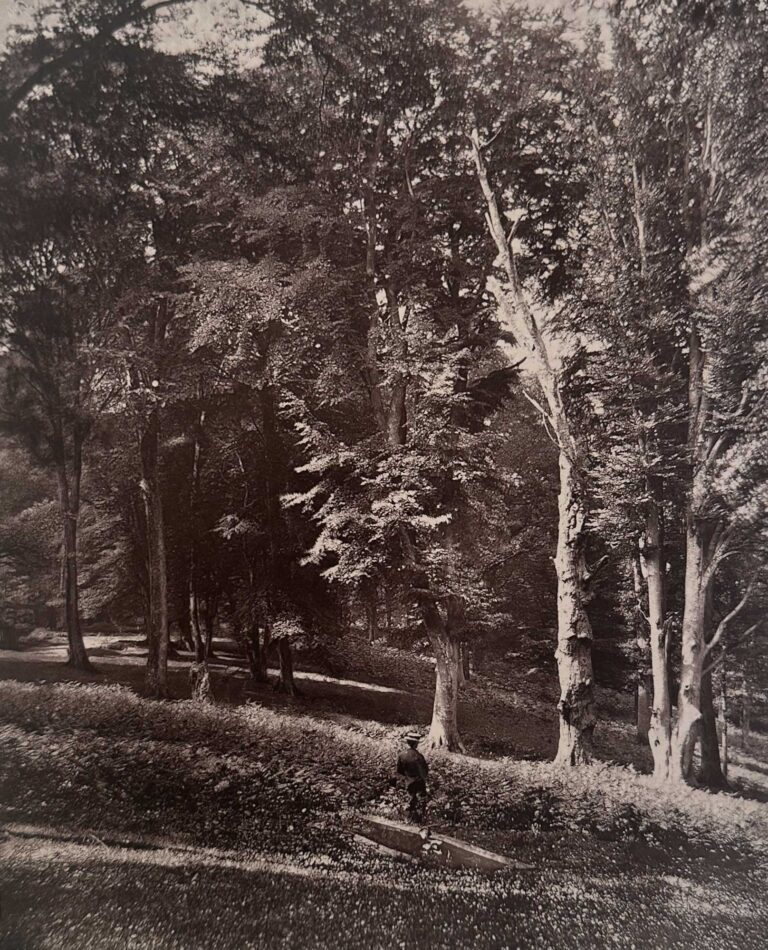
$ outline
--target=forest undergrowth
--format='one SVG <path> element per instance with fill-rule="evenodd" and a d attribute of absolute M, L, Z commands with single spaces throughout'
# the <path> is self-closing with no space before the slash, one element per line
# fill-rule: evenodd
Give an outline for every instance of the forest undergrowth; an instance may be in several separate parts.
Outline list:
<path fill-rule="evenodd" d="M 729 947 L 740 933 L 746 946 L 759 946 L 763 911 L 757 898 L 768 831 L 767 806 L 725 794 L 660 788 L 630 767 L 599 763 L 564 776 L 547 762 L 432 754 L 431 825 L 529 862 L 536 869 L 495 878 L 414 867 L 368 852 L 353 840 L 357 816 L 365 812 L 400 817 L 403 803 L 389 785 L 402 727 L 338 714 L 331 719 L 301 712 L 301 700 L 292 707 L 149 701 L 125 685 L 1 681 L 0 686 L 0 767 L 5 889 L 39 903 L 32 921 L 12 897 L 3 947 L 231 947 L 292 945 L 302 921 L 302 946 L 326 946 L 333 935 L 340 946 L 369 946 L 359 920 L 377 921 L 377 933 L 401 934 L 400 946 L 591 946 L 642 946 L 649 913 L 669 946 L 681 945 L 694 928 L 702 946 Z M 215 914 L 230 914 L 232 929 L 204 938 Z M 356 908 L 348 931 L 339 938 L 332 922 L 346 908 Z M 184 904 L 171 927 L 159 895 Z M 79 914 L 70 909 L 69 898 L 77 890 Z"/>

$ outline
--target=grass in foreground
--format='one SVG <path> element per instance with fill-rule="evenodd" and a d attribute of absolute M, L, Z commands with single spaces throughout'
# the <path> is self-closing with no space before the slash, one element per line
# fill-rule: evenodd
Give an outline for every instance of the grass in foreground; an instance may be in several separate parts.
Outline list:
<path fill-rule="evenodd" d="M 729 796 L 660 790 L 625 768 L 598 766 L 562 777 L 550 765 L 441 756 L 432 759 L 437 788 L 430 818 L 441 827 L 533 863 L 538 871 L 492 878 L 405 866 L 364 852 L 351 839 L 356 809 L 393 811 L 386 788 L 396 750 L 395 730 L 373 723 L 317 721 L 257 707 L 206 707 L 191 702 L 152 703 L 120 687 L 0 683 L 0 795 L 4 821 L 91 833 L 82 844 L 12 837 L 1 846 L 5 947 L 238 948 L 242 947 L 515 946 L 761 946 L 768 916 L 762 895 L 768 807 Z M 163 843 L 227 850 L 235 859 L 169 851 Z M 131 837 L 155 845 L 150 848 L 115 847 L 109 842 Z"/>

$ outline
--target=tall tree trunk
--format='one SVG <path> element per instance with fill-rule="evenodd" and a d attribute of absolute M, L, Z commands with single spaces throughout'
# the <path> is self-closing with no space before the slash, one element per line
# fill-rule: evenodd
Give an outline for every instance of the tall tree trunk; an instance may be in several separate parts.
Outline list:
<path fill-rule="evenodd" d="M 654 764 L 654 775 L 657 780 L 664 782 L 669 778 L 672 749 L 672 709 L 669 682 L 669 662 L 666 621 L 666 594 L 664 540 L 660 481 L 649 477 L 648 484 L 650 498 L 647 511 L 644 543 L 641 550 L 641 562 L 642 572 L 646 580 L 648 595 L 648 616 L 653 692 L 653 701 L 648 736 Z"/>
<path fill-rule="evenodd" d="M 213 657 L 213 638 L 215 630 L 216 618 L 216 612 L 206 601 L 206 606 L 203 613 L 205 633 L 204 654 L 206 662 L 210 661 Z"/>
<path fill-rule="evenodd" d="M 79 488 L 81 461 L 80 452 L 76 445 L 74 464 L 74 484 L 70 485 L 67 469 L 62 436 L 60 440 L 57 472 L 60 509 L 63 525 L 64 583 L 65 611 L 68 641 L 68 664 L 83 671 L 89 671 L 93 668 L 88 658 L 83 639 L 79 603 L 78 556 Z"/>
<path fill-rule="evenodd" d="M 257 622 L 253 621 L 245 632 L 245 644 L 250 674 L 254 683 L 264 683 L 268 682 L 268 678 L 266 661 L 264 653 L 261 647 L 260 638 L 259 626 Z"/>
<path fill-rule="evenodd" d="M 745 687 L 742 703 L 741 720 L 741 743 L 742 751 L 748 751 L 750 747 L 751 717 L 751 703 Z"/>
<path fill-rule="evenodd" d="M 210 670 L 207 663 L 200 663 L 194 662 L 190 668 L 190 677 L 192 685 L 192 698 L 200 702 L 209 703 L 214 701 L 214 695 L 211 681 Z"/>
<path fill-rule="evenodd" d="M 385 618 L 387 638 L 391 638 L 393 627 L 393 600 L 392 591 L 390 585 L 386 584 L 384 588 L 385 610 Z"/>
<path fill-rule="evenodd" d="M 197 579 L 193 571 L 190 582 L 189 608 L 191 633 L 196 663 L 203 664 L 206 662 L 206 653 L 201 612 L 200 599 L 197 592 Z"/>
<path fill-rule="evenodd" d="M 187 593 L 186 602 L 182 606 L 178 621 L 181 640 L 181 644 L 194 653 L 195 648 L 195 644 L 192 633 L 191 614 L 189 602 L 189 596 Z"/>
<path fill-rule="evenodd" d="M 371 643 L 379 639 L 378 600 L 378 591 L 376 585 L 372 584 L 366 593 L 364 598 L 367 632 L 368 638 Z"/>
<path fill-rule="evenodd" d="M 293 660 L 291 645 L 287 637 L 279 637 L 277 641 L 279 664 L 279 677 L 275 685 L 276 690 L 291 696 L 296 696 L 300 695 L 294 679 Z"/>
<path fill-rule="evenodd" d="M 472 668 L 472 650 L 470 646 L 466 641 L 462 641 L 461 648 L 461 667 L 462 677 L 464 682 L 469 682 L 471 678 Z"/>
<path fill-rule="evenodd" d="M 493 278 L 487 282 L 498 304 L 500 318 L 526 354 L 526 361 L 544 396 L 545 405 L 539 406 L 544 422 L 554 434 L 558 445 L 560 478 L 558 538 L 556 555 L 558 638 L 556 654 L 561 692 L 559 703 L 560 733 L 556 763 L 566 766 L 574 766 L 589 761 L 595 720 L 591 625 L 586 611 L 588 580 L 584 554 L 587 505 L 581 478 L 583 465 L 581 444 L 574 431 L 562 390 L 562 380 L 556 366 L 550 344 L 526 295 L 496 196 L 490 183 L 478 131 L 473 129 L 471 140 L 477 176 L 487 208 L 486 221 L 505 274 L 505 284 Z"/>
<path fill-rule="evenodd" d="M 723 775 L 727 784 L 729 765 L 729 743 L 727 713 L 727 677 L 724 661 L 720 673 L 720 688 L 718 708 L 718 719 L 720 735 L 720 762 Z"/>
<path fill-rule="evenodd" d="M 692 475 L 686 505 L 686 545 L 684 583 L 684 604 L 682 628 L 682 657 L 676 721 L 673 738 L 673 753 L 670 775 L 674 781 L 690 781 L 692 777 L 693 752 L 701 732 L 701 682 L 706 649 L 705 637 L 708 626 L 709 591 L 711 584 L 711 552 L 707 552 L 710 530 L 704 517 L 708 492 L 708 449 L 706 428 L 709 417 L 709 398 L 706 390 L 707 358 L 696 325 L 691 330 L 690 342 L 688 399 L 689 403 L 688 444 Z"/>
<path fill-rule="evenodd" d="M 699 777 L 702 784 L 711 788 L 724 788 L 727 784 L 721 766 L 716 712 L 713 699 L 712 676 L 711 669 L 703 672 L 701 682 L 700 705 L 701 714 L 700 735 L 701 768 Z"/>
<path fill-rule="evenodd" d="M 670 777 L 676 781 L 690 781 L 692 776 L 693 752 L 701 730 L 701 684 L 705 647 L 704 634 L 706 619 L 707 594 L 705 576 L 705 544 L 695 518 L 689 513 L 686 534 L 686 560 L 684 582 L 684 607 L 682 631 L 682 656 L 676 720 L 674 730 Z"/>
<path fill-rule="evenodd" d="M 584 525 L 586 510 L 579 476 L 567 455 L 560 451 L 560 482 L 558 539 L 555 563 L 558 585 L 558 644 L 556 655 L 561 692 L 559 704 L 560 734 L 556 763 L 572 766 L 589 761 L 592 749 L 592 736 L 595 720 L 591 650 L 592 644 L 592 629 L 586 612 L 584 542 Z"/>
<path fill-rule="evenodd" d="M 437 607 L 432 603 L 422 603 L 422 614 L 436 661 L 436 679 L 432 718 L 428 738 L 429 748 L 440 748 L 449 751 L 464 751 L 458 728 L 458 708 L 459 680 L 461 661 L 461 643 L 449 633 Z"/>
<path fill-rule="evenodd" d="M 650 677 L 644 675 L 639 677 L 636 687 L 636 740 L 640 743 L 646 743 L 649 739 L 649 733 L 651 722 L 652 698 L 652 688 Z"/>
<path fill-rule="evenodd" d="M 213 697 L 210 687 L 210 673 L 208 665 L 210 645 L 203 634 L 199 588 L 196 529 L 197 521 L 197 499 L 202 468 L 202 439 L 206 416 L 206 410 L 201 408 L 195 428 L 190 488 L 189 513 L 192 526 L 189 554 L 189 606 L 190 630 L 195 659 L 191 672 L 194 696 L 203 701 Z M 202 380 L 198 380 L 198 399 L 202 403 L 204 396 Z"/>
<path fill-rule="evenodd" d="M 168 655 L 168 616 L 166 559 L 162 502 L 160 493 L 159 464 L 160 421 L 158 408 L 151 411 L 141 437 L 142 491 L 144 500 L 147 530 L 150 586 L 150 606 L 151 624 L 149 634 L 146 686 L 148 694 L 159 699 L 168 695 L 167 669 Z"/>
<path fill-rule="evenodd" d="M 147 591 L 145 596 L 142 598 L 144 639 L 145 639 L 148 646 L 150 638 L 150 634 L 152 623 L 152 617 L 149 590 Z"/>

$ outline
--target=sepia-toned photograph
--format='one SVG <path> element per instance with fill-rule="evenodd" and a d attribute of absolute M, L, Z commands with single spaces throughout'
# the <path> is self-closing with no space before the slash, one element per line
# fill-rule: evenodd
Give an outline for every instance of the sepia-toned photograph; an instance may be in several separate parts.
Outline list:
<path fill-rule="evenodd" d="M 0 0 L 0 950 L 762 950 L 768 946 L 768 0 Z"/>

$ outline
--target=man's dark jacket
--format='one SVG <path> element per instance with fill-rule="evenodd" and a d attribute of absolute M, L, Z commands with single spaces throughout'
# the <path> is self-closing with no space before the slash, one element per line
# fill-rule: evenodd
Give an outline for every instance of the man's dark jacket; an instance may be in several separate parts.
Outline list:
<path fill-rule="evenodd" d="M 397 764 L 397 773 L 406 779 L 407 787 L 411 790 L 412 786 L 417 785 L 413 790 L 420 790 L 425 788 L 429 770 L 427 763 L 423 755 L 416 748 L 409 748 L 399 754 Z"/>

